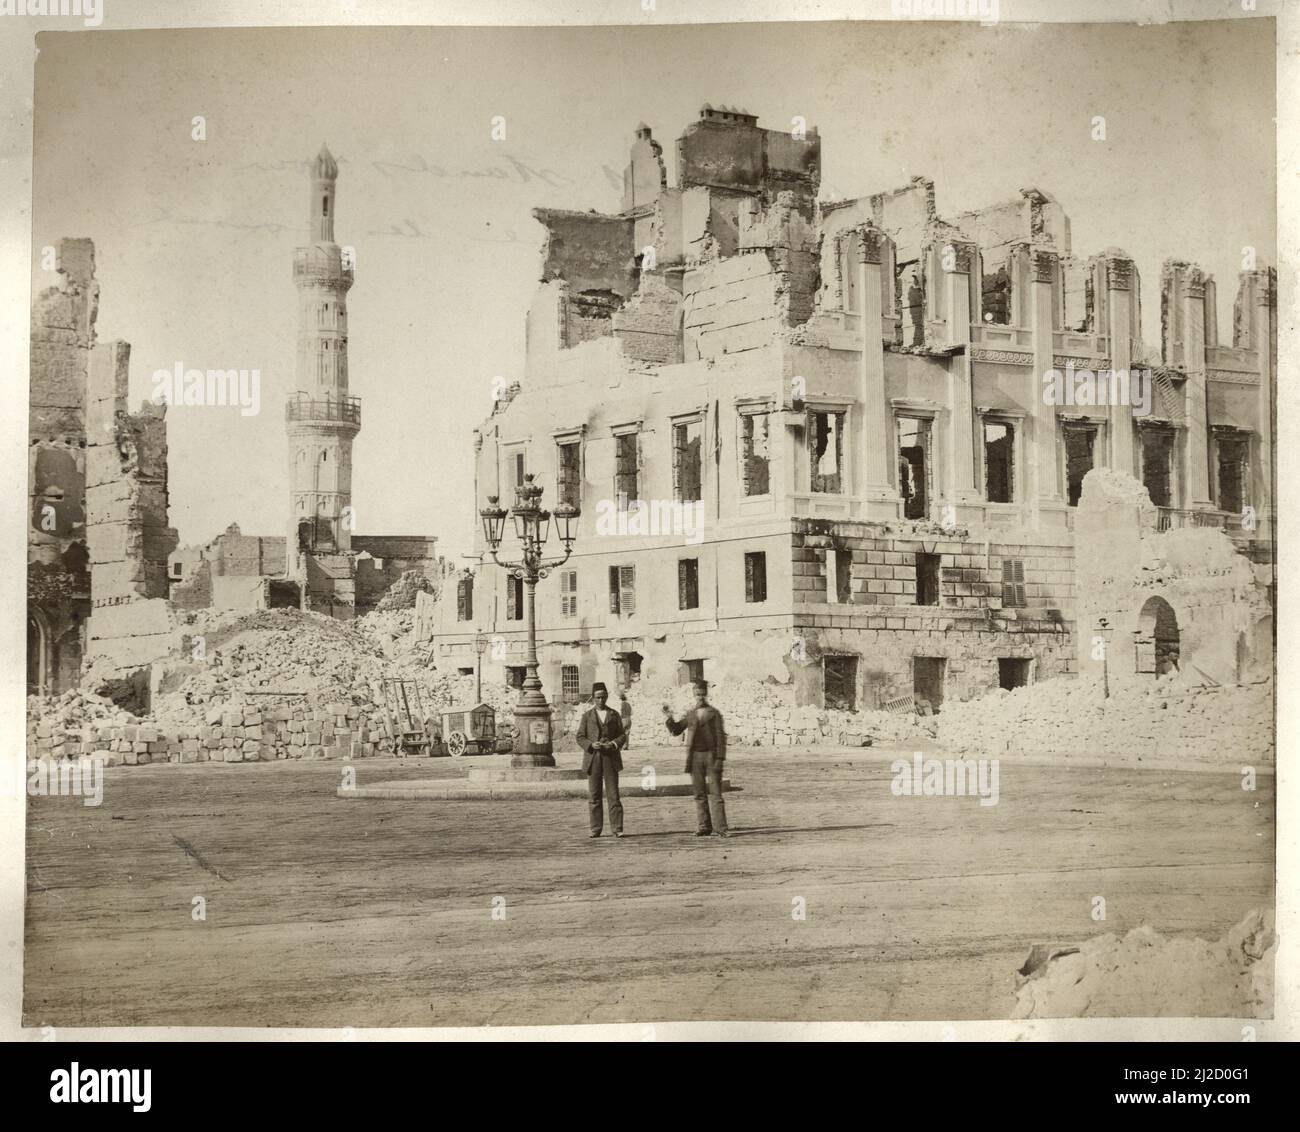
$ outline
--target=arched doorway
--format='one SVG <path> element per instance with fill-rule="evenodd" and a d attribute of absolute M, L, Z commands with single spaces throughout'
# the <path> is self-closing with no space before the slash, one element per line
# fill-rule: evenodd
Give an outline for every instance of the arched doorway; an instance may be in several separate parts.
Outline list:
<path fill-rule="evenodd" d="M 42 696 L 49 694 L 50 690 L 51 655 L 51 641 L 47 625 L 43 617 L 34 612 L 29 612 L 27 619 L 26 653 L 27 657 L 27 694 Z"/>
<path fill-rule="evenodd" d="M 1139 626 L 1135 636 L 1137 671 L 1159 676 L 1178 671 L 1181 665 L 1180 650 L 1180 634 L 1176 615 L 1173 609 L 1165 599 L 1154 595 L 1146 601 L 1139 614 Z"/>

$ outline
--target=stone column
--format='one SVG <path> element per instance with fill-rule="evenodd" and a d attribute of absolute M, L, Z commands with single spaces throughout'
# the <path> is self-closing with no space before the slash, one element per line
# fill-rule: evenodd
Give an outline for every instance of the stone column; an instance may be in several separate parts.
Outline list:
<path fill-rule="evenodd" d="M 1250 319 L 1250 346 L 1256 353 L 1259 378 L 1257 397 L 1258 440 L 1250 503 L 1254 506 L 1257 516 L 1256 536 L 1265 540 L 1273 537 L 1272 511 L 1275 506 L 1273 464 L 1273 398 L 1276 370 L 1275 347 L 1276 312 L 1276 272 L 1272 267 L 1251 273 L 1243 279 L 1243 291 L 1248 277 L 1253 292 L 1246 317 Z"/>
<path fill-rule="evenodd" d="M 864 481 L 861 490 L 866 518 L 897 519 L 899 496 L 893 486 L 890 465 L 895 449 L 891 412 L 887 404 L 884 372 L 882 259 L 886 258 L 888 238 L 882 230 L 869 222 L 857 229 L 858 243 L 858 285 L 862 324 L 862 343 L 859 396 L 862 405 Z"/>
<path fill-rule="evenodd" d="M 1103 264 L 1109 314 L 1107 330 L 1109 341 L 1110 364 L 1113 371 L 1131 371 L 1131 344 L 1136 317 L 1137 274 L 1132 261 L 1126 257 L 1107 255 Z M 1131 404 L 1112 404 L 1108 410 L 1109 467 L 1131 476 L 1135 476 L 1133 416 Z"/>
<path fill-rule="evenodd" d="M 1185 374 L 1184 397 L 1187 424 L 1183 455 L 1183 497 L 1185 506 L 1192 509 L 1213 509 L 1209 480 L 1207 391 L 1206 385 L 1205 326 L 1205 276 L 1199 268 L 1189 265 L 1182 277 L 1177 299 L 1182 303 L 1184 315 L 1183 354 Z"/>
<path fill-rule="evenodd" d="M 949 360 L 948 385 L 948 403 L 950 414 L 944 499 L 954 507 L 958 524 L 983 521 L 982 496 L 975 483 L 974 443 L 974 419 L 971 348 L 971 274 L 976 258 L 975 244 L 964 241 L 948 240 L 940 250 L 941 259 L 951 248 L 951 268 L 936 282 L 944 288 L 948 345 L 958 347 Z"/>
<path fill-rule="evenodd" d="M 1030 248 L 1030 285 L 1029 320 L 1032 333 L 1034 359 L 1031 390 L 1033 434 L 1030 439 L 1036 454 L 1037 489 L 1032 502 L 1058 505 L 1063 501 L 1059 483 L 1057 441 L 1057 406 L 1045 393 L 1048 387 L 1044 381 L 1045 375 L 1054 368 L 1054 340 L 1055 320 L 1053 306 L 1053 284 L 1059 268 L 1059 255 L 1054 251 Z"/>

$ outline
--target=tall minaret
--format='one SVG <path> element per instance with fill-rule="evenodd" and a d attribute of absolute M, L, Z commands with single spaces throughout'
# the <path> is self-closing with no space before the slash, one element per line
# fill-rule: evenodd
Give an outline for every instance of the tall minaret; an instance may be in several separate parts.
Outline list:
<path fill-rule="evenodd" d="M 286 564 L 290 576 L 300 574 L 306 565 L 298 560 L 300 548 L 316 554 L 348 553 L 353 523 L 351 513 L 351 445 L 360 428 L 359 399 L 348 395 L 346 295 L 353 282 L 353 263 L 334 240 L 337 163 L 323 144 L 311 170 L 310 218 L 312 244 L 295 250 L 294 279 L 299 294 L 296 375 L 296 393 L 285 407 L 290 466 L 291 518 Z"/>

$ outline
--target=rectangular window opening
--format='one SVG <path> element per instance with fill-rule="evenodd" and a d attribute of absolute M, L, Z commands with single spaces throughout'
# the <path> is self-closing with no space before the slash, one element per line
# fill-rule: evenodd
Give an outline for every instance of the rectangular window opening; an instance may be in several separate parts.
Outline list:
<path fill-rule="evenodd" d="M 580 447 L 577 442 L 565 442 L 557 444 L 558 481 L 557 486 L 557 502 L 577 507 L 581 505 Z"/>
<path fill-rule="evenodd" d="M 915 564 L 917 582 L 916 605 L 936 606 L 940 604 L 940 578 L 941 556 L 937 554 L 917 553 Z"/>
<path fill-rule="evenodd" d="M 681 502 L 696 502 L 702 498 L 702 459 L 703 421 L 694 421 L 676 424 L 673 428 L 673 478 L 675 498 Z"/>
<path fill-rule="evenodd" d="M 1174 434 L 1173 429 L 1156 427 L 1140 428 L 1142 464 L 1142 479 L 1153 504 L 1159 507 L 1173 507 L 1172 474 L 1172 457 Z"/>
<path fill-rule="evenodd" d="M 904 506 L 904 517 L 908 519 L 924 519 L 928 516 L 929 497 L 931 421 L 927 418 L 900 417 L 897 421 L 899 490 Z"/>
<path fill-rule="evenodd" d="M 851 656 L 823 656 L 823 705 L 827 710 L 857 711 L 857 674 L 858 658 Z"/>
<path fill-rule="evenodd" d="M 742 414 L 741 421 L 742 428 L 743 492 L 746 497 L 766 495 L 770 492 L 770 414 L 766 412 Z"/>
<path fill-rule="evenodd" d="M 678 567 L 679 609 L 686 610 L 699 608 L 698 559 L 679 559 Z"/>
<path fill-rule="evenodd" d="M 617 435 L 615 439 L 615 495 L 620 510 L 626 510 L 629 504 L 639 500 L 638 436 L 636 432 Z"/>
<path fill-rule="evenodd" d="M 834 569 L 834 587 L 835 600 L 842 604 L 848 604 L 852 602 L 852 552 L 848 550 L 835 550 L 831 556 Z"/>
<path fill-rule="evenodd" d="M 845 415 L 843 411 L 810 411 L 808 429 L 811 467 L 810 491 L 819 493 L 840 494 L 843 490 L 843 430 Z"/>
<path fill-rule="evenodd" d="M 580 697 L 579 670 L 578 665 L 561 665 L 561 698 L 563 703 L 577 703 Z"/>
<path fill-rule="evenodd" d="M 1096 428 L 1080 427 L 1067 427 L 1064 432 L 1066 459 L 1067 504 L 1072 507 L 1077 507 L 1081 496 L 1083 479 L 1094 466 L 1094 451 L 1097 432 Z"/>
<path fill-rule="evenodd" d="M 1014 478 L 1014 428 L 1010 423 L 999 421 L 986 421 L 984 425 L 985 481 L 986 498 L 988 502 L 1007 503 L 1013 502 Z"/>
<path fill-rule="evenodd" d="M 765 602 L 767 598 L 766 552 L 746 552 L 744 556 L 745 582 L 745 600 L 749 603 L 758 603 Z"/>
<path fill-rule="evenodd" d="M 617 616 L 631 617 L 635 612 L 635 567 L 630 565 L 609 566 L 609 590 L 610 612 Z"/>
<path fill-rule="evenodd" d="M 999 682 L 999 687 L 1005 690 L 1011 690 L 1029 685 L 1031 673 L 1031 660 L 1026 658 L 1004 658 L 998 658 Z"/>

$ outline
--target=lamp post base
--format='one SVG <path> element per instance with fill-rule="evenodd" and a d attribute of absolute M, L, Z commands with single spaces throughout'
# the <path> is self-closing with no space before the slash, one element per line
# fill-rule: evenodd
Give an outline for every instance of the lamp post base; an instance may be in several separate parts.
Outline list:
<path fill-rule="evenodd" d="M 554 767 L 552 736 L 552 712 L 550 706 L 538 692 L 535 698 L 541 702 L 527 702 L 532 698 L 527 695 L 516 705 L 514 713 L 515 733 L 514 751 L 510 762 L 513 768 Z"/>

